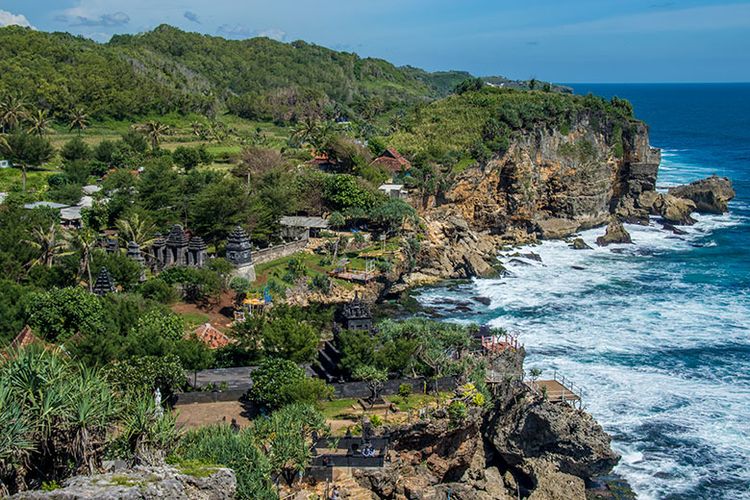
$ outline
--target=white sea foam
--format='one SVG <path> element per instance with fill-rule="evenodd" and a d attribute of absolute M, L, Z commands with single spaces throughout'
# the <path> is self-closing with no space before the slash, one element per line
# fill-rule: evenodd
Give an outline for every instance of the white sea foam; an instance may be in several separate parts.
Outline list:
<path fill-rule="evenodd" d="M 653 221 L 649 226 L 625 225 L 635 244 L 597 247 L 594 240 L 605 231 L 603 227 L 579 234 L 593 249 L 573 251 L 564 241 L 550 241 L 504 253 L 500 258 L 509 271 L 508 277 L 476 280 L 465 293 L 490 298 L 491 324 L 520 331 L 529 354 L 526 366 L 561 371 L 585 390 L 585 405 L 615 438 L 613 445 L 624 457 L 616 471 L 624 475 L 643 499 L 700 495 L 695 492 L 708 482 L 730 481 L 725 498 L 741 497 L 736 484 L 750 484 L 750 425 L 750 375 L 743 365 L 732 364 L 729 347 L 736 349 L 739 357 L 745 357 L 750 347 L 750 300 L 746 289 L 729 291 L 710 281 L 694 283 L 705 270 L 669 260 L 677 255 L 689 256 L 696 246 L 714 246 L 713 232 L 748 222 L 744 218 L 729 214 L 720 216 L 696 215 L 697 224 L 683 228 L 687 234 L 676 236 Z M 422 300 L 437 305 L 446 292 L 427 292 Z M 537 253 L 543 262 L 515 254 Z"/>

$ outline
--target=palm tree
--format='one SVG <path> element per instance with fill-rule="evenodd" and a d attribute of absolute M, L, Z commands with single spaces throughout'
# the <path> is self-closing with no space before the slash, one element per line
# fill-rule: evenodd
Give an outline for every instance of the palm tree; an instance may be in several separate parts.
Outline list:
<path fill-rule="evenodd" d="M 81 108 L 77 108 L 72 112 L 70 116 L 69 129 L 72 131 L 77 129 L 79 136 L 83 130 L 84 130 L 88 127 L 89 117 L 87 113 Z"/>
<path fill-rule="evenodd" d="M 26 103 L 23 99 L 16 95 L 8 94 L 0 101 L 0 128 L 5 131 L 9 131 L 14 129 L 24 120 L 27 115 Z"/>
<path fill-rule="evenodd" d="M 152 148 L 154 151 L 158 149 L 161 139 L 168 133 L 170 128 L 168 125 L 155 121 L 149 121 L 144 124 L 138 125 L 135 127 L 147 136 L 151 142 Z"/>
<path fill-rule="evenodd" d="M 28 132 L 41 137 L 45 135 L 50 126 L 51 121 L 47 110 L 38 110 L 34 113 L 28 116 L 28 121 L 29 123 Z"/>
<path fill-rule="evenodd" d="M 67 247 L 72 253 L 77 253 L 80 255 L 79 274 L 78 272 L 79 279 L 83 277 L 84 273 L 86 274 L 89 291 L 93 291 L 94 282 L 92 277 L 91 268 L 91 259 L 93 251 L 97 243 L 97 233 L 90 229 L 86 228 L 75 231 L 69 231 L 63 234 Z"/>
<path fill-rule="evenodd" d="M 315 140 L 319 133 L 320 126 L 319 122 L 312 117 L 308 116 L 304 120 L 297 123 L 293 130 L 291 137 L 293 141 L 300 145 L 309 144 Z"/>
<path fill-rule="evenodd" d="M 72 254 L 68 249 L 65 241 L 60 233 L 57 225 L 54 223 L 47 229 L 40 227 L 32 229 L 31 234 L 31 239 L 24 241 L 30 246 L 40 251 L 39 257 L 30 263 L 32 267 L 36 265 L 42 265 L 51 268 L 55 260 L 59 257 Z"/>
<path fill-rule="evenodd" d="M 116 221 L 116 226 L 123 244 L 130 242 L 135 242 L 143 250 L 151 246 L 155 240 L 154 236 L 157 230 L 156 225 L 148 218 L 137 212 L 133 212 L 126 218 L 122 218 Z"/>

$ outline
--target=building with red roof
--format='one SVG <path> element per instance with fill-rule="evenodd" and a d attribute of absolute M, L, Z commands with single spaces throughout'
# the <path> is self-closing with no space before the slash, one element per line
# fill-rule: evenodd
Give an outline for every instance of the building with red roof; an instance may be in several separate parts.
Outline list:
<path fill-rule="evenodd" d="M 411 163 L 394 148 L 388 148 L 377 158 L 371 164 L 384 167 L 391 172 L 395 173 L 403 170 L 407 170 L 411 168 Z"/>
<path fill-rule="evenodd" d="M 193 334 L 206 345 L 211 349 L 218 349 L 224 347 L 230 343 L 230 339 L 223 333 L 214 327 L 209 323 L 205 323 L 194 330 Z"/>

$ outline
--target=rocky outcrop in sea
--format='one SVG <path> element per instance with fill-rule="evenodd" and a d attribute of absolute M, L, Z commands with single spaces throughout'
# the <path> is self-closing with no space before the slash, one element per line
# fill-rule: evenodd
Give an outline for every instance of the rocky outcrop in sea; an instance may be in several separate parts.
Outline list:
<path fill-rule="evenodd" d="M 620 458 L 610 447 L 610 438 L 589 414 L 564 403 L 551 402 L 522 383 L 524 350 L 506 352 L 492 359 L 490 369 L 503 374 L 502 381 L 494 386 L 494 403 L 483 410 L 473 410 L 463 422 L 456 424 L 442 410 L 435 410 L 424 420 L 390 430 L 392 444 L 385 467 L 378 469 L 363 469 L 354 472 L 358 485 L 372 493 L 372 498 L 422 500 L 451 498 L 485 500 L 498 500 L 522 498 L 541 499 L 585 499 L 587 480 L 610 473 Z"/>

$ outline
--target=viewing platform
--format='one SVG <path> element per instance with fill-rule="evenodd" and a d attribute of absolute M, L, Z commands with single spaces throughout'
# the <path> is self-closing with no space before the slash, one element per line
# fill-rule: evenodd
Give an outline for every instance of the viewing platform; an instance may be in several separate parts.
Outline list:
<path fill-rule="evenodd" d="M 555 403 L 566 403 L 578 408 L 582 408 L 582 396 L 583 392 L 581 388 L 577 387 L 570 381 L 555 371 L 551 380 L 534 380 L 525 382 L 528 387 L 534 392 L 544 397 L 549 401 Z"/>

